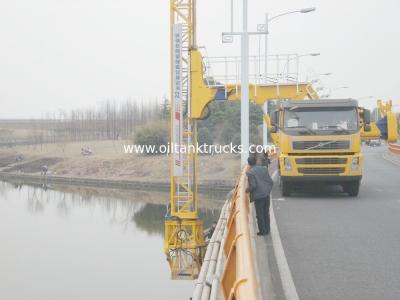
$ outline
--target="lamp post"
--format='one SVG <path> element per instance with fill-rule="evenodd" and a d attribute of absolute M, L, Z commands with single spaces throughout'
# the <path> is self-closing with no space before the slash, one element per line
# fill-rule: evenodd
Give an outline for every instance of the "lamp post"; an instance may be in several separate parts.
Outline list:
<path fill-rule="evenodd" d="M 355 97 L 355 99 L 359 100 L 374 99 L 375 97 L 371 95 L 372 96 L 365 96 L 359 97 Z"/>
<path fill-rule="evenodd" d="M 233 12 L 233 0 L 231 0 L 231 24 L 230 32 L 222 32 L 222 43 L 233 43 L 233 36 L 238 35 L 241 37 L 241 143 L 242 147 L 241 158 L 241 165 L 242 167 L 246 164 L 248 155 L 249 147 L 249 34 L 262 34 L 260 33 L 248 33 L 248 0 L 243 0 L 242 15 L 242 32 L 234 32 Z"/>
<path fill-rule="evenodd" d="M 342 87 L 338 87 L 331 90 L 331 92 L 342 89 L 347 89 L 350 87 L 348 86 L 340 86 Z"/>
<path fill-rule="evenodd" d="M 318 84 L 319 82 L 319 86 L 315 88 L 316 92 L 320 93 L 321 92 L 326 89 L 325 88 L 321 80 L 319 77 L 320 76 L 329 76 L 333 74 L 330 72 L 324 72 L 326 73 L 313 74 L 314 79 L 310 80 L 311 84 Z M 307 75 L 306 82 L 309 82 L 309 75 Z"/>
<path fill-rule="evenodd" d="M 347 89 L 351 87 L 347 86 L 340 86 L 342 87 L 338 87 L 333 89 L 329 89 L 329 92 L 327 94 L 321 95 L 321 98 L 329 98 L 331 96 L 332 92 L 343 89 Z"/>
<path fill-rule="evenodd" d="M 299 55 L 297 53 L 296 58 L 296 80 L 299 81 L 299 70 L 300 58 L 302 57 L 306 57 L 308 56 L 313 57 L 320 56 L 320 53 L 311 53 L 307 54 Z M 288 62 L 289 64 L 289 61 Z"/>
<path fill-rule="evenodd" d="M 282 73 L 282 74 L 287 70 L 289 73 L 289 65 L 290 61 L 295 60 L 296 60 L 296 70 L 297 68 L 296 80 L 298 81 L 299 74 L 298 69 L 299 71 L 299 66 L 300 58 L 305 57 L 313 57 L 320 56 L 320 53 L 306 53 L 308 54 L 304 54 L 298 55 L 300 54 L 296 54 L 290 55 L 293 57 L 289 57 L 286 62 L 286 63 L 283 68 Z M 325 74 L 329 74 L 330 76 L 330 72 Z"/>
<path fill-rule="evenodd" d="M 268 64 L 267 60 L 268 54 L 268 44 L 269 24 L 270 22 L 280 17 L 291 14 L 298 13 L 307 13 L 315 11 L 317 9 L 314 7 L 309 7 L 311 8 L 307 8 L 285 12 L 274 16 L 270 18 L 268 13 L 266 13 L 265 18 L 265 29 L 264 27 L 265 33 L 265 71 L 264 69 L 265 75 L 265 83 L 267 86 L 268 82 Z M 268 143 L 268 128 L 265 122 L 263 122 L 263 144 L 265 147 Z M 268 114 L 268 102 L 266 101 L 263 105 L 263 111 L 264 115 Z M 257 27 L 261 27 L 260 25 Z M 297 60 L 298 62 L 298 57 Z"/>
<path fill-rule="evenodd" d="M 363 103 L 363 105 L 367 106 L 367 103 L 371 105 L 374 105 L 370 103 L 372 102 L 370 101 L 365 101 L 368 100 L 373 100 L 377 98 L 371 95 L 369 96 L 354 97 L 354 99 L 355 99 L 360 102 L 360 99 Z M 372 114 L 373 112 L 375 120 L 376 122 L 379 119 L 378 110 L 373 108 Z M 371 107 L 370 105 L 369 107 Z"/>
<path fill-rule="evenodd" d="M 315 11 L 315 7 L 307 8 L 285 12 L 269 18 L 267 13 L 266 15 L 265 24 L 257 27 L 257 32 L 248 32 L 248 0 L 243 0 L 242 32 L 234 32 L 233 27 L 233 0 L 231 0 L 231 28 L 230 32 L 222 32 L 222 43 L 233 43 L 233 36 L 238 35 L 241 37 L 241 144 L 243 148 L 241 155 L 241 165 L 244 166 L 247 160 L 249 147 L 249 35 L 265 35 L 265 84 L 267 84 L 267 45 L 268 25 L 272 20 L 285 15 L 296 13 L 306 13 Z M 263 144 L 266 145 L 268 141 L 267 136 L 268 132 L 264 121 L 263 124 Z M 265 113 L 268 113 L 267 103 L 265 103 L 263 107 Z"/>
<path fill-rule="evenodd" d="M 249 46 L 248 23 L 248 0 L 243 0 L 243 24 L 241 42 L 241 144 L 243 148 L 241 155 L 241 166 L 243 167 L 246 163 L 248 155 L 249 147 Z"/>
<path fill-rule="evenodd" d="M 321 79 L 317 77 L 322 76 L 329 76 L 333 74 L 333 73 L 328 72 L 326 73 L 313 74 L 314 79 L 311 80 L 311 83 L 314 84 L 318 83 L 319 81 L 321 84 Z M 306 81 L 308 82 L 309 80 L 309 76 L 307 75 Z"/>

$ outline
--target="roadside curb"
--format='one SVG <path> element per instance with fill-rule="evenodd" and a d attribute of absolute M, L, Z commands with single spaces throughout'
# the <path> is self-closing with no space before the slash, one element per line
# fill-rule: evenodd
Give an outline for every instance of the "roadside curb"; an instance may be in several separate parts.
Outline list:
<path fill-rule="evenodd" d="M 387 152 L 382 153 L 382 158 L 398 166 L 400 166 L 400 157 L 398 157 L 390 152 L 389 151 L 385 151 Z"/>

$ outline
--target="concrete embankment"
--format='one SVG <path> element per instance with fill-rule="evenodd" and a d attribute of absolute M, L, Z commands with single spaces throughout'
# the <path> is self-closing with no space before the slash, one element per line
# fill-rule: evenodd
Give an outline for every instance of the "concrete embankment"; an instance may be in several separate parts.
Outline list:
<path fill-rule="evenodd" d="M 110 188 L 127 189 L 147 190 L 166 191 L 170 191 L 170 182 L 158 182 L 140 181 L 122 180 L 104 179 L 77 177 L 70 177 L 50 175 L 45 176 L 34 174 L 30 174 L 6 172 L 0 172 L 0 180 L 24 183 L 49 184 L 66 184 L 79 186 L 98 187 Z M 198 187 L 199 192 L 229 192 L 233 187 L 231 183 L 223 181 L 211 181 L 209 182 L 204 182 L 199 184 Z"/>

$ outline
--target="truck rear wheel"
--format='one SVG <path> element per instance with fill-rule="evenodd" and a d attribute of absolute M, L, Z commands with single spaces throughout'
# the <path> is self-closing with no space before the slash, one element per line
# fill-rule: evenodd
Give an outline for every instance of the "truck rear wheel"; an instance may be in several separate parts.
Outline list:
<path fill-rule="evenodd" d="M 281 181 L 281 190 L 282 196 L 287 197 L 285 196 L 290 196 L 291 191 L 291 187 L 289 183 L 284 181 Z"/>
<path fill-rule="evenodd" d="M 360 181 L 352 181 L 354 182 L 350 182 L 343 184 L 343 188 L 344 192 L 348 193 L 350 197 L 357 197 L 359 193 Z"/>

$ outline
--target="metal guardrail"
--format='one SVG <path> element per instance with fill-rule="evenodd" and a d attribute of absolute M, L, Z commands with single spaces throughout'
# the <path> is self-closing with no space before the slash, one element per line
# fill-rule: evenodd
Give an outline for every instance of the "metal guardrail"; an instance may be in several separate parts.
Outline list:
<path fill-rule="evenodd" d="M 220 217 L 213 234 L 208 244 L 202 267 L 193 292 L 192 300 L 217 300 L 220 294 L 220 280 L 225 260 L 223 248 L 226 235 L 226 225 L 228 210 L 231 199 L 227 199 L 221 211 Z"/>
<path fill-rule="evenodd" d="M 227 224 L 227 231 L 224 246 L 224 250 L 226 257 L 226 261 L 221 281 L 221 285 L 224 298 L 229 300 L 234 299 L 244 300 L 249 299 L 256 300 L 260 299 L 260 288 L 257 280 L 257 276 L 255 264 L 255 257 L 250 234 L 250 228 L 251 220 L 249 196 L 245 191 L 247 185 L 246 174 L 246 167 L 242 171 L 232 197 Z"/>
<path fill-rule="evenodd" d="M 208 245 L 203 264 L 191 299 L 196 300 L 216 300 L 222 297 L 225 299 L 256 299 L 260 299 L 260 289 L 257 278 L 255 264 L 255 253 L 250 234 L 251 221 L 250 204 L 248 196 L 245 191 L 247 185 L 246 168 L 242 171 L 240 176 L 230 197 L 223 206 L 220 217 L 213 235 Z M 269 158 L 276 159 L 275 155 Z"/>
<path fill-rule="evenodd" d="M 388 144 L 389 150 L 389 151 L 393 153 L 393 154 L 400 155 L 400 145 L 398 144 L 390 143 Z"/>
<path fill-rule="evenodd" d="M 255 251 L 250 234 L 250 230 L 252 222 L 249 197 L 245 192 L 247 185 L 247 178 L 246 176 L 247 166 L 242 171 L 238 179 L 232 194 L 226 202 L 222 210 L 220 217 L 213 235 L 207 248 L 204 261 L 197 281 L 195 287 L 192 300 L 214 300 L 222 298 L 227 299 L 254 299 L 256 300 L 261 298 L 261 292 L 255 266 Z M 279 158 L 279 148 L 275 152 L 269 153 L 269 158 L 272 162 Z"/>

